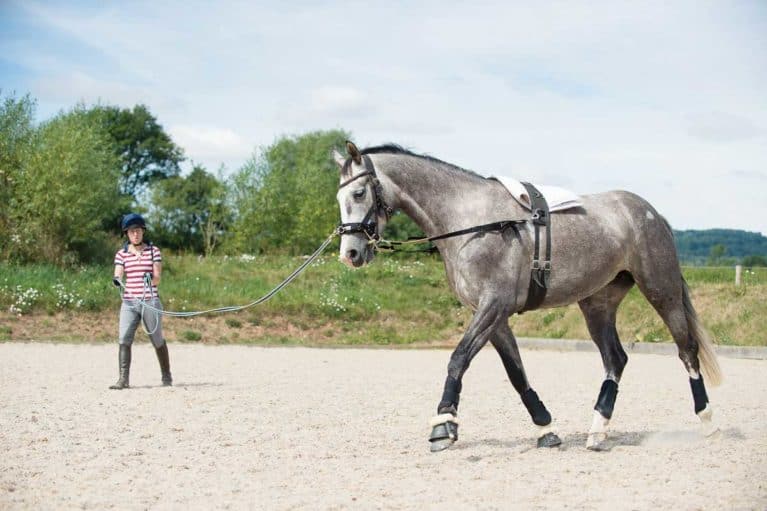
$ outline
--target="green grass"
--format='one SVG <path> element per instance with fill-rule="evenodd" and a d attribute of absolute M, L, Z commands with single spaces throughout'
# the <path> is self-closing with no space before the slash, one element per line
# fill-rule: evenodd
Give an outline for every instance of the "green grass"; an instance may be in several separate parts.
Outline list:
<path fill-rule="evenodd" d="M 227 318 L 225 322 L 227 326 L 231 327 L 232 328 L 241 328 L 242 326 L 242 322 L 236 319 L 232 318 Z"/>
<path fill-rule="evenodd" d="M 201 341 L 202 337 L 202 333 L 192 330 L 186 330 L 181 333 L 181 340 L 191 342 Z"/>
<path fill-rule="evenodd" d="M 212 336 L 190 329 L 182 330 L 178 340 L 212 342 L 256 342 L 268 344 L 292 344 L 308 342 L 302 332 L 309 332 L 320 342 L 360 345 L 410 344 L 421 341 L 458 341 L 472 314 L 458 302 L 448 287 L 442 262 L 434 256 L 380 254 L 372 264 L 355 271 L 340 264 L 334 255 L 325 255 L 310 266 L 306 272 L 271 300 L 237 315 L 227 314 L 219 332 Z M 194 256 L 165 255 L 161 292 L 164 308 L 174 311 L 190 311 L 250 303 L 268 292 L 304 261 L 302 257 L 276 256 L 198 258 Z M 50 265 L 21 266 L 0 264 L 0 308 L 16 315 L 35 315 L 41 319 L 58 312 L 114 311 L 121 298 L 111 283 L 112 266 L 95 266 L 64 270 Z M 761 268 L 743 272 L 743 286 L 734 287 L 734 268 L 687 267 L 683 270 L 700 317 L 722 344 L 767 345 L 763 332 L 767 329 L 767 269 Z M 528 312 L 511 320 L 516 335 L 558 338 L 589 338 L 577 305 L 564 308 Z M 664 325 L 635 287 L 629 294 L 619 310 L 618 327 L 622 339 L 655 342 L 668 340 L 669 335 Z M 269 330 L 258 341 L 246 338 L 245 327 Z M 0 339 L 11 337 L 10 327 L 0 328 Z M 273 333 L 289 326 L 292 332 Z"/>
<path fill-rule="evenodd" d="M 706 283 L 723 284 L 735 283 L 735 269 L 732 267 L 683 267 L 683 273 L 688 284 Z M 744 285 L 767 285 L 767 268 L 758 267 L 756 268 L 743 268 L 740 282 Z"/>

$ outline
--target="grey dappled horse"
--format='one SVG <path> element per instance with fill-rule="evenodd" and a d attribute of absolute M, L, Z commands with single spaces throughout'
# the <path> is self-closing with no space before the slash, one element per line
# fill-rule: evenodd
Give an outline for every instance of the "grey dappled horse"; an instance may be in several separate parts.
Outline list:
<path fill-rule="evenodd" d="M 671 230 L 664 218 L 645 199 L 624 190 L 581 196 L 582 207 L 550 214 L 552 269 L 547 293 L 540 307 L 549 308 L 578 303 L 604 363 L 605 377 L 597 401 L 587 443 L 589 449 L 605 447 L 607 427 L 614 407 L 619 382 L 628 358 L 620 343 L 615 325 L 617 307 L 635 283 L 667 325 L 678 348 L 678 354 L 689 374 L 695 409 L 707 434 L 714 432 L 703 376 L 713 385 L 719 384 L 721 377 L 711 339 L 696 316 L 678 261 Z M 337 196 L 344 230 L 340 247 L 340 261 L 357 268 L 373 260 L 376 241 L 393 211 L 400 210 L 412 218 L 428 237 L 496 221 L 530 218 L 530 212 L 514 201 L 502 184 L 431 157 L 414 154 L 393 144 L 360 150 L 347 141 L 348 158 L 334 150 L 334 159 L 341 168 L 341 183 Z M 529 222 L 498 230 L 453 236 L 435 242 L 443 260 L 450 286 L 461 302 L 475 311 L 469 327 L 450 357 L 445 385 L 437 416 L 432 419 L 431 450 L 443 450 L 457 440 L 457 414 L 462 378 L 473 358 L 488 341 L 496 348 L 511 382 L 539 430 L 538 447 L 560 445 L 548 411 L 527 380 L 514 335 L 508 324 L 509 316 L 524 309 L 529 288 L 533 247 L 533 231 Z"/>

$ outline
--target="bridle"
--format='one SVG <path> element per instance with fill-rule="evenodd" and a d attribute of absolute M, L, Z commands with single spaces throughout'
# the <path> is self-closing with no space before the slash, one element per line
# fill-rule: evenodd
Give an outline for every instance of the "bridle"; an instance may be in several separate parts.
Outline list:
<path fill-rule="evenodd" d="M 378 228 L 377 218 L 382 215 L 388 220 L 391 216 L 394 210 L 383 200 L 383 192 L 381 184 L 376 174 L 375 169 L 371 160 L 368 155 L 361 155 L 365 170 L 341 183 L 338 188 L 341 189 L 360 178 L 368 176 L 373 195 L 373 201 L 369 210 L 360 222 L 346 223 L 340 223 L 336 230 L 336 234 L 341 235 L 359 233 L 364 233 L 368 238 L 372 244 L 376 244 L 381 238 Z M 346 174 L 351 167 L 352 160 L 351 158 L 344 164 L 343 173 Z"/>

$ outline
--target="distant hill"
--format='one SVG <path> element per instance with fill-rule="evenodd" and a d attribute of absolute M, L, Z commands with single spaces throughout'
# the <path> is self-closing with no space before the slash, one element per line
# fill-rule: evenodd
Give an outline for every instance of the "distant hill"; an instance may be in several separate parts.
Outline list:
<path fill-rule="evenodd" d="M 730 229 L 710 229 L 706 230 L 674 230 L 675 241 L 680 259 L 685 264 L 705 264 L 712 254 L 712 247 L 719 245 L 724 246 L 726 250 L 723 256 L 723 262 L 738 262 L 743 258 L 749 256 L 758 256 L 767 257 L 767 238 L 759 233 Z"/>

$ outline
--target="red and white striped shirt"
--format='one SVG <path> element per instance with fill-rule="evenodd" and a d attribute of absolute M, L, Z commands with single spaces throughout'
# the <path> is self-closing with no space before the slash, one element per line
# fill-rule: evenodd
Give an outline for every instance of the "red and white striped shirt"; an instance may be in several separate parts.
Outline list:
<path fill-rule="evenodd" d="M 114 264 L 123 266 L 125 277 L 125 289 L 123 295 L 123 299 L 129 299 L 142 298 L 147 301 L 150 297 L 158 297 L 158 292 L 157 287 L 153 285 L 151 289 L 151 295 L 149 289 L 144 289 L 144 273 L 153 273 L 153 264 L 162 261 L 160 249 L 151 244 L 146 244 L 140 254 L 134 254 L 123 248 L 115 254 Z"/>

